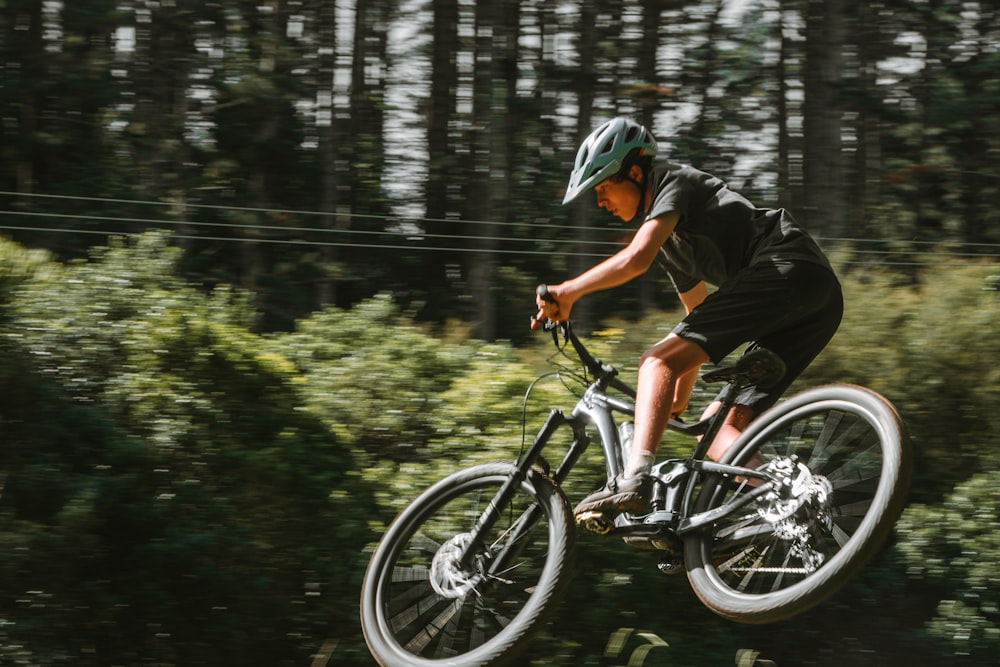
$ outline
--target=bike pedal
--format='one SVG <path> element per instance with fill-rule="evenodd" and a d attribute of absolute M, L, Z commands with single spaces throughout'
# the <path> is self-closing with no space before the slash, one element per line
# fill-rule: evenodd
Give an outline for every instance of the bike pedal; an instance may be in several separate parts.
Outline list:
<path fill-rule="evenodd" d="M 614 521 L 602 512 L 592 511 L 586 511 L 574 516 L 578 526 L 596 534 L 605 535 L 609 533 L 614 527 Z"/>

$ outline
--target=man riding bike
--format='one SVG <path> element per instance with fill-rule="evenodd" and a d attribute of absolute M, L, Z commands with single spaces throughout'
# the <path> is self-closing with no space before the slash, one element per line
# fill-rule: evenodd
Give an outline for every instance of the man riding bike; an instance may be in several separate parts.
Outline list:
<path fill-rule="evenodd" d="M 598 513 L 610 518 L 622 512 L 639 512 L 647 506 L 651 465 L 668 419 L 685 411 L 699 367 L 707 360 L 717 363 L 745 342 L 747 352 L 762 346 L 777 354 L 787 366 L 785 378 L 765 391 L 755 388 L 742 391 L 708 453 L 717 461 L 757 414 L 772 405 L 829 342 L 839 325 L 843 311 L 842 289 L 825 254 L 786 210 L 758 208 L 718 178 L 693 167 L 663 159 L 656 161 L 657 143 L 647 128 L 627 118 L 615 118 L 598 127 L 580 146 L 563 203 L 568 204 L 593 188 L 598 205 L 622 220 L 641 223 L 628 246 L 573 279 L 547 287 L 551 299 L 536 297 L 537 319 L 567 320 L 575 302 L 588 293 L 616 287 L 642 274 L 657 260 L 669 275 L 688 315 L 666 337 L 653 345 L 640 357 L 636 390 L 635 429 L 629 460 L 623 474 L 583 500 L 574 511 L 578 519 Z M 714 413 L 721 403 L 714 401 L 703 416 Z"/>

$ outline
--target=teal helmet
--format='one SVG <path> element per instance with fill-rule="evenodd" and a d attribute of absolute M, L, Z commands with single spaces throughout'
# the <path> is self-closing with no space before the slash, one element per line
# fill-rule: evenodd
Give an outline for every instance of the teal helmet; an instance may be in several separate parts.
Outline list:
<path fill-rule="evenodd" d="M 619 173 L 628 167 L 633 160 L 641 156 L 656 156 L 657 145 L 654 137 L 645 127 L 627 118 L 619 117 L 606 122 L 590 134 L 581 145 L 578 151 L 575 165 L 570 177 L 563 203 L 567 204 L 600 182 Z"/>

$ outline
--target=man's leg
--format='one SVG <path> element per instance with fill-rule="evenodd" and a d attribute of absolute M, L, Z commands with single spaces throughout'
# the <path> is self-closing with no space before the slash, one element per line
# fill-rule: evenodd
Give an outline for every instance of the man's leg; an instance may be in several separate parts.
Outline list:
<path fill-rule="evenodd" d="M 707 453 L 712 460 L 719 461 L 725 455 L 753 419 L 755 415 L 754 410 L 748 406 L 736 404 L 731 409 L 712 442 Z M 763 465 L 764 460 L 756 451 L 751 458 L 742 464 L 746 468 L 756 469 Z M 707 407 L 701 418 L 705 419 L 716 413 L 721 406 L 721 402 L 715 401 Z M 756 478 L 745 479 L 737 476 L 737 481 L 745 481 L 751 486 L 758 486 L 762 481 Z"/>
<path fill-rule="evenodd" d="M 639 364 L 636 389 L 635 430 L 630 456 L 625 468 L 626 474 L 644 471 L 653 460 L 667 423 L 671 415 L 677 382 L 680 377 L 697 368 L 710 358 L 698 344 L 672 333 L 643 354 Z"/>
<path fill-rule="evenodd" d="M 647 475 L 673 406 L 675 389 L 678 378 L 709 360 L 706 353 L 695 343 L 671 334 L 641 356 L 638 372 L 635 427 L 630 456 L 620 477 L 609 481 L 605 487 L 586 497 L 574 510 L 578 516 L 594 512 L 612 516 L 624 511 L 637 513 L 646 505 Z"/>
<path fill-rule="evenodd" d="M 715 461 L 719 461 L 746 428 L 755 416 L 754 410 L 748 406 L 737 404 L 732 407 L 723 424 L 710 446 L 708 456 Z M 716 401 L 709 405 L 702 415 L 702 419 L 708 418 L 717 412 L 721 404 Z"/>

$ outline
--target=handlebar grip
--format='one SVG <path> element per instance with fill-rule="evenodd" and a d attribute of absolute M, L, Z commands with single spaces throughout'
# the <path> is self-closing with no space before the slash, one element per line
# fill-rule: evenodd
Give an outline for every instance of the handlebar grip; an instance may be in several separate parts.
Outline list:
<path fill-rule="evenodd" d="M 543 300 L 549 303 L 555 303 L 555 300 L 550 293 L 546 284 L 539 284 L 536 289 L 536 294 Z"/>

